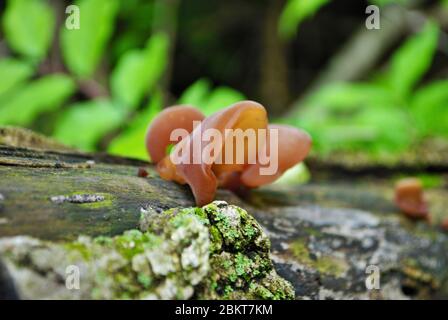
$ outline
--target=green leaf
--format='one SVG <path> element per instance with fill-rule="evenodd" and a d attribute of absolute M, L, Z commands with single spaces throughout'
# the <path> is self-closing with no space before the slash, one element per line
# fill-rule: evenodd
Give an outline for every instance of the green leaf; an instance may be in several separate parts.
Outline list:
<path fill-rule="evenodd" d="M 305 129 L 313 136 L 314 149 L 324 153 L 336 150 L 360 150 L 377 152 L 386 150 L 387 152 L 402 150 L 410 145 L 414 136 L 413 128 L 409 125 L 410 120 L 402 109 L 402 105 L 397 105 L 390 91 L 380 86 L 368 83 L 339 83 L 323 87 L 307 99 L 303 104 L 296 120 L 296 125 Z"/>
<path fill-rule="evenodd" d="M 432 83 L 419 89 L 414 95 L 412 99 L 412 108 L 427 107 L 437 106 L 444 105 L 448 100 L 448 80 L 441 80 Z"/>
<path fill-rule="evenodd" d="M 406 5 L 410 3 L 412 1 L 410 0 L 370 0 L 369 2 L 375 5 L 382 7 L 388 5 Z"/>
<path fill-rule="evenodd" d="M 23 82 L 32 76 L 34 70 L 31 65 L 22 61 L 16 59 L 10 58 L 0 59 L 0 96 Z"/>
<path fill-rule="evenodd" d="M 26 126 L 31 124 L 38 115 L 42 113 L 52 111 L 57 108 L 75 92 L 75 84 L 73 80 L 67 76 L 60 74 L 54 74 L 39 79 L 24 85 L 2 96 L 0 102 L 0 124 L 5 124 Z"/>
<path fill-rule="evenodd" d="M 162 108 L 162 95 L 159 93 L 152 97 L 150 102 L 146 108 L 142 112 L 135 116 L 133 120 L 126 130 L 118 136 L 108 145 L 108 153 L 144 160 L 149 160 L 145 144 L 146 132 L 149 124 Z"/>
<path fill-rule="evenodd" d="M 406 99 L 413 88 L 419 81 L 431 65 L 438 43 L 439 32 L 439 28 L 435 23 L 429 22 L 425 26 L 421 32 L 407 40 L 403 46 L 393 55 L 389 72 L 388 71 L 389 84 L 391 88 L 399 98 Z"/>
<path fill-rule="evenodd" d="M 440 135 L 448 137 L 448 80 L 442 80 L 430 84 L 418 90 L 414 95 L 411 102 L 411 112 L 420 134 L 423 136 L 430 135 Z"/>
<path fill-rule="evenodd" d="M 211 89 L 211 84 L 209 80 L 205 79 L 199 79 L 187 88 L 182 94 L 178 101 L 179 104 L 186 104 L 191 105 L 197 107 L 201 107 L 207 103 L 207 99 L 210 93 Z"/>
<path fill-rule="evenodd" d="M 413 141 L 415 136 L 415 129 L 411 124 L 411 120 L 406 112 L 398 108 L 375 108 L 365 108 L 354 120 L 353 122 L 366 127 L 371 126 L 376 131 L 377 137 L 371 144 L 372 148 L 382 151 L 401 151 L 407 149 Z"/>
<path fill-rule="evenodd" d="M 413 140 L 413 129 L 409 124 L 410 122 L 405 113 L 398 109 L 382 108 L 367 108 L 349 118 L 345 119 L 328 119 L 325 123 L 313 127 L 309 131 L 313 138 L 313 142 L 319 151 L 325 153 L 337 150 L 362 150 L 365 152 L 382 153 L 386 152 L 391 153 L 404 150 L 409 147 Z"/>
<path fill-rule="evenodd" d="M 117 66 L 112 75 L 111 82 L 112 94 L 120 103 L 128 108 L 135 109 L 141 101 L 143 97 L 151 91 L 166 69 L 168 58 L 169 39 L 165 34 L 160 33 L 152 36 L 148 41 L 146 47 L 142 50 L 136 50 L 128 52 L 120 59 Z"/>
<path fill-rule="evenodd" d="M 315 14 L 321 7 L 330 2 L 330 0 L 288 0 L 281 14 L 279 21 L 278 30 L 280 35 L 285 39 L 289 39 L 295 36 L 297 31 L 298 26 L 307 18 Z"/>
<path fill-rule="evenodd" d="M 379 106 L 390 105 L 393 100 L 393 97 L 388 89 L 381 87 L 381 86 L 369 83 L 334 83 L 321 88 L 309 97 L 305 102 L 305 107 L 307 108 L 311 107 L 316 108 L 320 107 L 335 111 L 347 111 L 359 108 L 363 106 L 372 105 Z"/>
<path fill-rule="evenodd" d="M 108 100 L 91 100 L 93 101 L 82 102 L 72 105 L 62 115 L 58 121 L 53 136 L 61 142 L 81 149 L 87 151 L 92 151 L 96 150 L 96 145 L 104 135 L 120 126 L 125 119 L 125 115 L 122 109 L 118 108 Z"/>
<path fill-rule="evenodd" d="M 55 18 L 54 13 L 46 1 L 40 0 L 9 0 L 6 9 L 3 19 L 3 26 L 6 39 L 13 50 L 36 62 L 40 61 L 46 54 L 52 40 L 55 23 Z"/>
<path fill-rule="evenodd" d="M 305 164 L 305 163 L 302 162 L 298 164 L 289 169 L 278 179 L 273 183 L 273 185 L 284 186 L 291 186 L 303 184 L 307 183 L 310 179 L 311 178 L 311 174 Z"/>
<path fill-rule="evenodd" d="M 208 116 L 232 104 L 246 99 L 243 94 L 231 88 L 225 86 L 221 86 L 211 90 L 211 83 L 205 79 L 200 79 L 194 83 L 188 88 L 183 93 L 178 101 L 179 104 L 187 104 L 198 108 L 207 116 Z"/>
<path fill-rule="evenodd" d="M 65 63 L 71 72 L 80 77 L 85 78 L 91 77 L 98 65 L 108 42 L 112 34 L 114 27 L 115 17 L 118 10 L 118 0 L 80 0 L 75 3 L 79 6 L 80 12 L 80 28 L 76 29 L 70 30 L 63 26 L 61 32 L 61 47 L 63 56 Z"/>
<path fill-rule="evenodd" d="M 123 133 L 113 140 L 109 146 L 108 151 L 114 154 L 147 160 L 148 156 L 144 142 L 147 128 L 150 122 L 162 108 L 162 101 L 161 94 L 159 93 L 152 97 L 150 103 L 146 109 L 134 118 L 133 122 L 130 125 Z M 245 99 L 242 94 L 232 89 L 225 87 L 218 87 L 210 93 L 209 90 L 211 85 L 206 79 L 200 79 L 192 85 L 184 92 L 179 100 L 179 104 L 189 104 L 198 107 L 207 115 L 215 112 L 226 106 Z"/>
<path fill-rule="evenodd" d="M 246 99 L 244 95 L 237 91 L 228 87 L 221 86 L 216 88 L 209 96 L 205 105 L 201 109 L 206 116 L 210 115 L 226 107 L 235 103 Z"/>

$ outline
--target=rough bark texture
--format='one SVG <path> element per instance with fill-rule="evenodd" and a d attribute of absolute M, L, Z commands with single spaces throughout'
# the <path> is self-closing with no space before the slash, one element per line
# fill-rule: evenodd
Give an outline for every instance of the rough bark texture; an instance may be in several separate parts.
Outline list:
<path fill-rule="evenodd" d="M 289 298 L 292 294 L 283 278 L 293 284 L 296 298 L 324 299 L 329 298 L 413 298 L 448 297 L 448 236 L 434 224 L 409 221 L 398 213 L 392 202 L 392 184 L 387 180 L 370 180 L 366 179 L 327 181 L 296 187 L 271 187 L 251 192 L 242 199 L 226 191 L 220 191 L 216 198 L 245 209 L 249 213 L 231 206 L 238 214 L 206 214 L 206 221 L 200 219 L 206 209 L 167 210 L 174 207 L 185 208 L 195 206 L 189 188 L 161 180 L 151 165 L 138 161 L 99 154 L 82 154 L 15 129 L 0 130 L 9 138 L 0 137 L 0 199 L 0 297 L 43 298 L 47 297 L 76 298 L 144 298 L 236 298 Z M 178 259 L 168 274 L 157 274 L 157 263 L 148 270 L 141 268 L 141 251 L 128 255 L 117 243 L 136 243 L 133 237 L 146 239 L 143 243 L 151 248 L 149 254 L 165 253 Z M 93 280 L 89 281 L 89 290 L 69 291 L 65 288 L 65 274 L 60 261 L 81 263 Z M 207 257 L 201 264 L 183 268 L 181 262 L 183 253 L 202 233 L 208 233 L 210 244 Z M 435 222 L 447 216 L 448 194 L 446 189 L 438 187 L 427 192 Z M 187 213 L 189 223 L 198 231 L 186 236 L 187 243 L 177 244 L 173 239 L 178 212 Z M 112 274 L 123 274 L 97 267 L 101 260 L 94 257 L 106 257 L 121 270 L 130 270 L 120 278 L 128 290 L 122 295 L 114 294 L 124 290 L 115 288 Z M 381 273 L 379 290 L 366 290 L 366 268 L 369 264 L 378 266 Z M 272 253 L 268 254 L 269 246 L 258 244 L 265 234 L 243 228 L 245 220 L 257 225 L 251 215 L 260 223 L 270 240 Z M 166 245 L 155 250 L 148 238 L 154 237 Z M 185 270 L 201 270 L 199 278 L 192 281 Z M 140 166 L 145 166 L 149 174 L 145 179 L 136 174 Z M 225 219 L 236 216 L 240 224 L 232 228 L 232 220 Z M 99 281 L 93 270 L 103 270 Z M 145 212 L 153 212 L 157 218 L 149 219 Z M 92 251 L 92 256 L 81 254 Z M 270 267 L 271 259 L 275 268 Z"/>
<path fill-rule="evenodd" d="M 242 209 L 218 200 L 202 208 L 171 209 L 163 212 L 158 212 L 151 208 L 142 211 L 140 222 L 141 231 L 134 229 L 114 237 L 99 236 L 95 238 L 80 236 L 76 241 L 54 242 L 44 241 L 25 236 L 7 237 L 0 240 L 0 253 L 5 261 L 6 268 L 14 281 L 16 289 L 12 291 L 25 298 L 78 299 L 188 299 L 192 298 L 209 299 L 294 299 L 293 285 L 277 275 L 270 257 L 270 241 L 254 218 Z"/>

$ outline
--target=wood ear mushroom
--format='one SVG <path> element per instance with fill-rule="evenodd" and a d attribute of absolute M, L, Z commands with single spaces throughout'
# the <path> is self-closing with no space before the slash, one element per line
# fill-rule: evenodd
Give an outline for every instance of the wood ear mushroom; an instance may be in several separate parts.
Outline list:
<path fill-rule="evenodd" d="M 277 179 L 287 170 L 296 164 L 304 160 L 311 148 L 311 137 L 305 132 L 293 127 L 281 125 L 268 125 L 268 119 L 266 110 L 261 104 L 251 101 L 243 101 L 232 105 L 206 118 L 196 109 L 186 106 L 178 106 L 167 108 L 157 116 L 148 128 L 146 139 L 147 150 L 153 162 L 157 164 L 157 171 L 163 179 L 189 184 L 198 206 L 205 205 L 213 201 L 218 187 L 232 189 L 242 186 L 250 188 L 257 187 L 271 183 Z M 170 138 L 171 134 L 175 129 L 184 129 L 185 134 L 177 141 L 170 155 L 166 154 L 167 147 L 173 143 Z M 275 171 L 264 175 L 262 168 L 266 169 L 271 165 L 266 159 L 272 160 L 274 154 L 276 163 Z M 193 127 L 193 121 L 201 121 L 199 126 Z M 238 134 L 243 135 L 243 139 L 238 139 Z"/>
<path fill-rule="evenodd" d="M 407 178 L 401 180 L 396 184 L 395 191 L 395 202 L 398 208 L 406 215 L 411 218 L 418 219 L 429 219 L 429 212 L 427 203 L 424 197 L 422 184 L 419 179 L 413 178 Z"/>

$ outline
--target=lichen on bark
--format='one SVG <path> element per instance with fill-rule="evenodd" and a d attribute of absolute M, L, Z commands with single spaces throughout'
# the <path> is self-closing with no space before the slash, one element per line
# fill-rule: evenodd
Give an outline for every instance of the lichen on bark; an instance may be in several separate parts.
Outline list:
<path fill-rule="evenodd" d="M 258 223 L 244 209 L 221 202 L 215 202 L 202 208 L 177 208 L 159 212 L 149 209 L 141 211 L 140 230 L 130 230 L 118 236 L 93 238 L 81 236 L 75 241 L 65 242 L 49 242 L 23 236 L 0 239 L 0 254 L 20 296 L 24 298 L 85 299 L 232 299 L 294 299 L 294 291 L 290 283 L 277 275 L 270 258 L 270 242 Z M 73 280 L 67 272 L 69 266 L 76 266 L 80 277 L 79 288 L 67 289 L 67 283 Z"/>

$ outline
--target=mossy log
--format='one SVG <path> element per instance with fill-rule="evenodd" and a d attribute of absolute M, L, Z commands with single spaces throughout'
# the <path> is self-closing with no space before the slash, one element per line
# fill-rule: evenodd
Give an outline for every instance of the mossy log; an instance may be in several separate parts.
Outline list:
<path fill-rule="evenodd" d="M 392 176 L 398 173 L 418 174 L 423 172 L 425 173 L 448 174 L 448 143 L 447 139 L 433 138 L 424 141 L 408 150 L 397 152 L 389 152 L 387 151 L 379 153 L 355 151 L 336 151 L 323 155 L 312 154 L 308 159 L 308 166 L 316 173 L 316 177 L 323 177 L 324 179 L 342 177 L 349 175 L 354 176 L 378 175 L 383 176 Z"/>
<path fill-rule="evenodd" d="M 314 299 L 341 298 L 368 299 L 448 297 L 448 235 L 433 223 L 409 221 L 398 213 L 392 201 L 392 187 L 389 181 L 327 181 L 296 187 L 271 187 L 253 191 L 240 198 L 227 191 L 219 191 L 217 198 L 247 210 L 236 209 L 237 215 L 220 208 L 227 218 L 214 219 L 214 213 L 203 214 L 207 209 L 187 209 L 195 205 L 189 188 L 160 179 L 151 165 L 144 162 L 101 154 L 86 154 L 72 150 L 29 132 L 9 128 L 0 132 L 0 192 L 0 297 L 43 298 L 281 298 Z M 184 249 L 190 248 L 204 231 L 209 237 L 207 260 L 184 269 L 175 267 L 164 275 L 167 266 L 157 269 L 163 274 L 141 273 L 138 252 L 129 254 L 116 243 L 135 243 L 142 239 L 152 248 L 149 255 L 170 256 L 174 251 L 180 262 Z M 89 282 L 89 291 L 67 292 L 61 261 L 82 263 L 87 273 L 97 280 Z M 427 193 L 436 222 L 447 215 L 448 191 L 438 186 Z M 110 269 L 101 269 L 101 281 L 92 276 L 98 268 L 100 256 L 106 256 L 129 272 L 118 278 L 111 277 Z M 182 225 L 176 216 L 186 216 L 190 227 L 185 230 L 198 230 L 184 237 L 191 240 L 188 244 L 173 242 L 174 226 Z M 376 265 L 380 271 L 380 289 L 366 289 L 366 267 Z M 127 289 L 117 296 L 112 286 L 122 282 Z M 258 228 L 247 230 L 243 221 L 252 221 L 249 225 L 261 225 L 265 233 Z M 197 271 L 201 278 L 193 280 L 185 270 Z M 148 177 L 138 177 L 139 167 L 145 167 Z M 238 216 L 240 224 L 234 225 L 225 219 Z M 153 241 L 167 244 L 156 248 L 150 246 Z M 259 239 L 269 239 L 271 246 L 262 245 Z M 283 278 L 295 287 L 292 294 Z M 83 256 L 83 247 L 94 253 Z M 224 237 L 229 231 L 231 242 Z M 181 278 L 183 284 L 173 286 Z M 242 246 L 235 239 L 246 241 Z M 127 259 L 117 258 L 116 252 Z M 200 246 L 192 246 L 202 252 Z"/>

